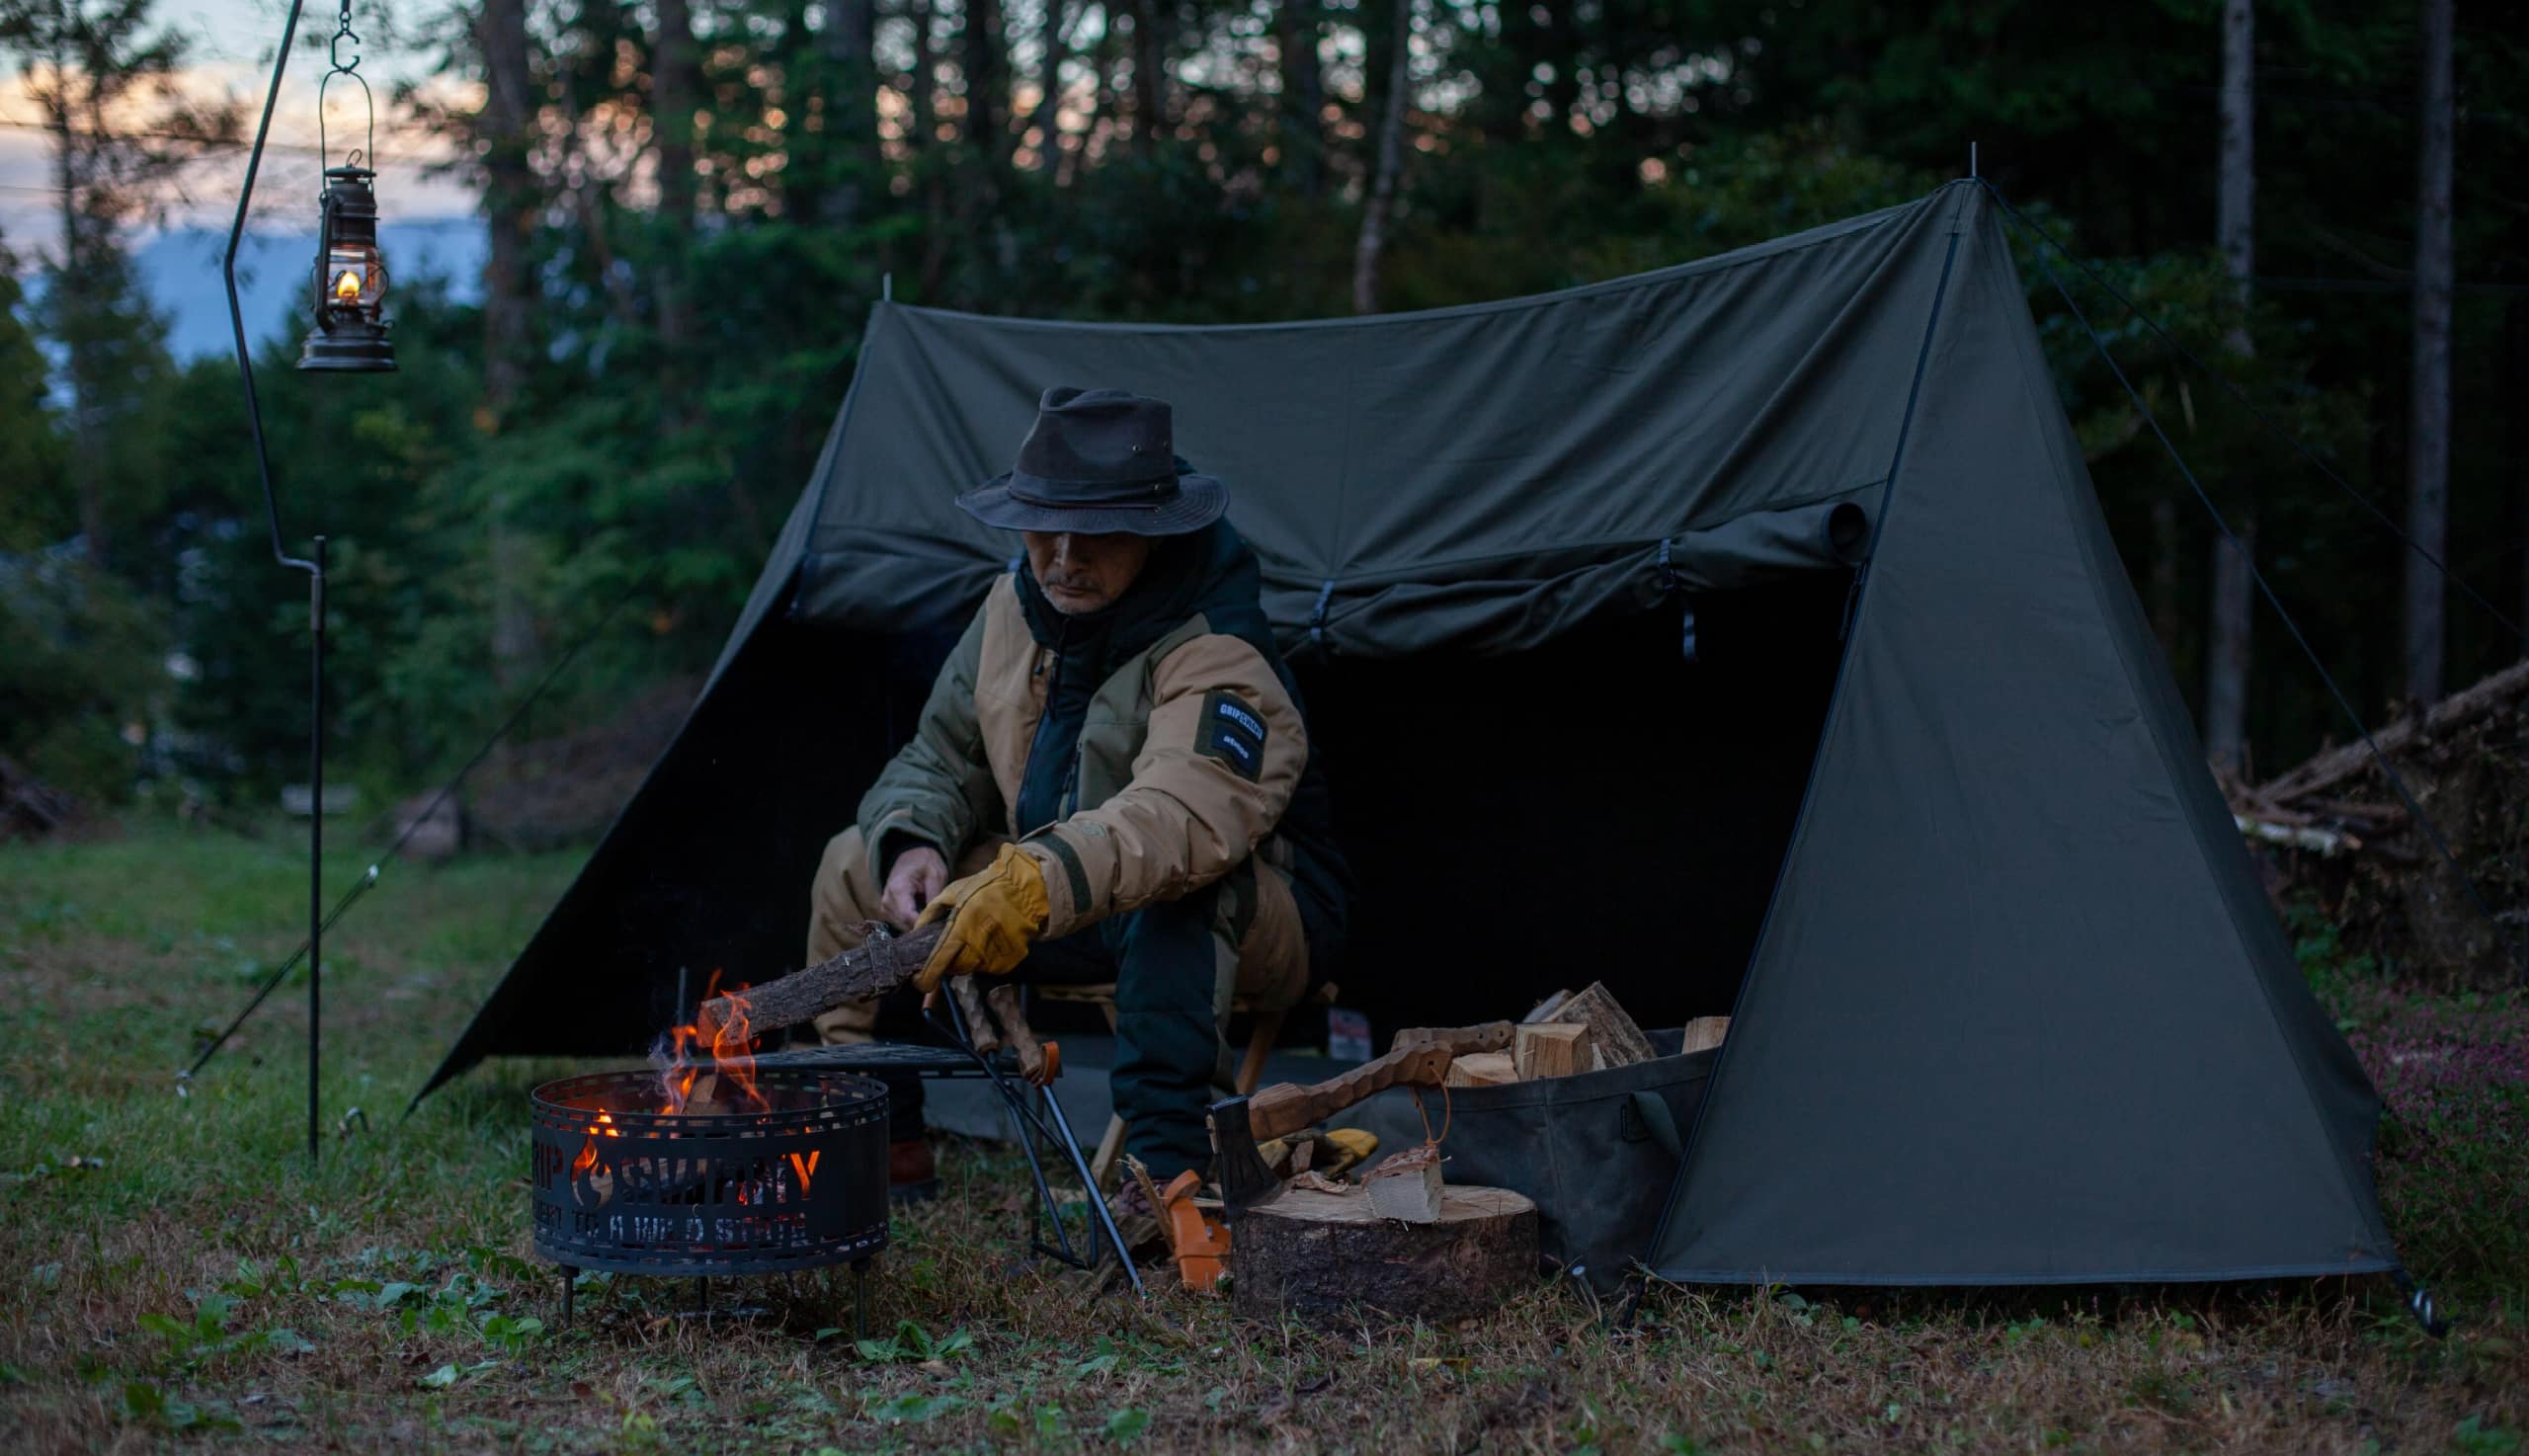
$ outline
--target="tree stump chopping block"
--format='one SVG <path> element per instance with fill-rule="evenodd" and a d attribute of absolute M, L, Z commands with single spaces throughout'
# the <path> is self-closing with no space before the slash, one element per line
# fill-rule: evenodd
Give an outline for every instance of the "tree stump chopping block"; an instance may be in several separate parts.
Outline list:
<path fill-rule="evenodd" d="M 1377 1217 L 1365 1192 L 1331 1193 L 1296 1187 L 1242 1216 L 1232 1232 L 1232 1306 L 1241 1316 L 1269 1321 L 1289 1313 L 1322 1328 L 1351 1327 L 1364 1312 L 1394 1320 L 1449 1321 L 1486 1312 L 1536 1282 L 1539 1266 L 1537 1212 L 1531 1199 L 1510 1190 L 1473 1186 L 1445 1186 L 1438 1217 L 1433 1223 L 1410 1224 Z"/>

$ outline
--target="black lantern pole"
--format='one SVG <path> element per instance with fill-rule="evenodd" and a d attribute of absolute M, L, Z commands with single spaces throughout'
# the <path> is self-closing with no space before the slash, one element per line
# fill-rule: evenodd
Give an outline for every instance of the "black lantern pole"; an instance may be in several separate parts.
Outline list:
<path fill-rule="evenodd" d="M 291 0 L 222 264 L 236 354 L 274 556 L 281 566 L 309 576 L 310 645 L 307 1143 L 311 1164 L 320 1157 L 321 976 L 326 537 L 313 536 L 313 560 L 290 555 L 285 547 L 236 279 L 236 262 L 261 161 L 304 0 Z M 377 371 L 395 368 L 381 312 L 386 274 L 375 242 L 375 203 L 364 153 L 356 153 L 352 166 L 327 170 L 314 282 L 316 325 L 301 355 L 300 369 Z M 349 0 L 342 1 L 329 75 L 354 75 L 360 58 L 342 59 L 343 41 L 359 42 L 351 28 Z M 324 86 L 319 85 L 320 148 Z M 373 152 L 373 101 L 370 125 Z"/>

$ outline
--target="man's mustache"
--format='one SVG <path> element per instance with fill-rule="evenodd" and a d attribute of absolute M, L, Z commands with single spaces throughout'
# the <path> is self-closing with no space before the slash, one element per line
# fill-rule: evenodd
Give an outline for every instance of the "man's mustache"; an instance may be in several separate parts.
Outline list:
<path fill-rule="evenodd" d="M 1089 593 L 1098 590 L 1095 578 L 1063 575 L 1047 577 L 1043 585 L 1048 589 L 1077 593 Z"/>

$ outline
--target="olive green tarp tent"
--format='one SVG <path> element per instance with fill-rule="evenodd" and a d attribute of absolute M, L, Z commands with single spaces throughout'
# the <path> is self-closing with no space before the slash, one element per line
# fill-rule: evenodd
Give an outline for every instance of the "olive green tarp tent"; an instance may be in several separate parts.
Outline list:
<path fill-rule="evenodd" d="M 1991 195 L 1964 183 L 1913 203 L 1667 271 L 1498 304 L 1346 320 L 1222 327 L 1054 323 L 879 304 L 839 421 L 682 733 L 434 1077 L 434 1087 L 488 1055 L 624 1053 L 672 1020 L 680 977 L 762 980 L 795 964 L 817 851 L 909 730 L 933 670 L 1016 543 L 965 519 L 951 497 L 1003 468 L 1048 383 L 1119 385 L 1173 400 L 1181 450 L 1233 485 L 1232 519 L 1264 561 L 1265 605 L 1303 686 L 1360 889 L 1343 993 L 1387 1026 L 1516 1012 L 1551 988 L 1604 978 L 1645 1021 L 1736 1012 L 1648 1264 L 1673 1279 L 1947 1284 L 2176 1280 L 2339 1274 L 2395 1267 L 2369 1170 L 2375 1094 L 2298 973 L 2114 549 L 2045 364 Z"/>

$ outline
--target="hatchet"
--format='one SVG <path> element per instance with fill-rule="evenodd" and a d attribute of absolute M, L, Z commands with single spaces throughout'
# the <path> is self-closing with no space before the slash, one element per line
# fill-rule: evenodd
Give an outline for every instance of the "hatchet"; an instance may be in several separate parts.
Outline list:
<path fill-rule="evenodd" d="M 1462 1028 L 1413 1028 L 1398 1032 L 1388 1053 L 1315 1086 L 1280 1084 L 1211 1103 L 1209 1116 L 1226 1218 L 1232 1219 L 1275 1196 L 1281 1188 L 1258 1151 L 1261 1142 L 1293 1134 L 1393 1087 L 1440 1087 L 1451 1062 L 1459 1056 L 1503 1049 L 1513 1042 L 1512 1023 L 1500 1021 Z"/>

